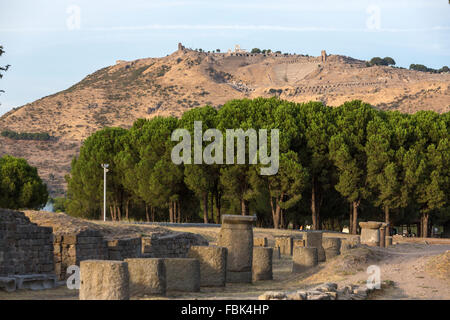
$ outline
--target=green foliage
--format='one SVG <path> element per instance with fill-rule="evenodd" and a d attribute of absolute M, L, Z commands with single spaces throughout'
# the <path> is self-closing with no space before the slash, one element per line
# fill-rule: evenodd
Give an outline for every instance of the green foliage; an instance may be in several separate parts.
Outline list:
<path fill-rule="evenodd" d="M 423 72 L 438 73 L 446 73 L 450 72 L 450 70 L 448 66 L 443 66 L 443 67 L 439 69 L 435 69 L 424 66 L 426 65 L 418 64 L 411 64 L 409 68 L 411 70 L 419 71 Z"/>
<path fill-rule="evenodd" d="M 27 133 L 25 132 L 19 133 L 9 130 L 5 130 L 1 132 L 1 136 L 6 137 L 15 140 L 28 140 L 47 141 L 52 139 L 52 137 L 47 133 Z"/>
<path fill-rule="evenodd" d="M 381 58 L 379 57 L 374 57 L 365 65 L 370 66 L 379 65 L 383 66 L 394 65 L 397 63 L 390 57 Z"/>
<path fill-rule="evenodd" d="M 25 159 L 17 158 L 7 155 L 0 158 L 0 207 L 14 209 L 40 209 L 44 207 L 47 202 L 48 196 L 47 188 L 39 176 L 36 168 L 29 165 Z"/>
<path fill-rule="evenodd" d="M 103 171 L 99 164 L 109 162 L 108 185 L 108 201 L 113 211 L 131 208 L 132 218 L 141 219 L 145 209 L 147 220 L 150 213 L 158 219 L 174 221 L 209 221 L 210 217 L 218 223 L 221 212 L 248 214 L 258 213 L 258 224 L 285 227 L 290 222 L 296 224 L 312 223 L 315 229 L 328 228 L 340 230 L 347 221 L 356 233 L 357 218 L 381 220 L 384 212 L 386 221 L 416 222 L 419 217 L 425 229 L 429 219 L 443 223 L 448 219 L 450 180 L 450 113 L 440 114 L 433 112 L 419 112 L 413 115 L 380 111 L 359 100 L 347 102 L 338 107 L 330 108 L 319 102 L 295 103 L 273 98 L 230 100 L 218 111 L 210 106 L 194 108 L 184 113 L 179 120 L 172 117 L 156 117 L 149 120 L 137 119 L 131 129 L 107 128 L 99 131 L 85 141 L 78 157 L 73 160 L 71 173 L 68 177 L 68 201 L 61 201 L 61 205 L 71 214 L 87 217 L 98 217 L 101 211 L 103 186 Z M 257 135 L 260 129 L 279 129 L 280 163 L 278 173 L 272 176 L 260 175 L 261 164 L 251 165 L 247 137 L 245 164 L 237 164 L 237 152 L 233 164 L 187 164 L 175 165 L 171 160 L 171 151 L 178 141 L 171 141 L 171 133 L 178 128 L 187 129 L 194 138 L 194 121 L 202 121 L 202 133 L 214 127 L 221 131 L 223 142 L 227 139 L 226 129 L 256 130 Z M 213 141 L 202 141 L 202 151 Z"/>

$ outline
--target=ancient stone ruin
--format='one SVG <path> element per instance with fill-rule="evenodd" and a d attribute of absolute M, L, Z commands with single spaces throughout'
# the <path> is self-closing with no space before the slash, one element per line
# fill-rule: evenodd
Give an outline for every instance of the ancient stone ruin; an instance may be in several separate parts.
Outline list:
<path fill-rule="evenodd" d="M 252 280 L 252 267 L 253 245 L 253 223 L 257 221 L 255 216 L 222 215 L 222 224 L 218 240 L 218 245 L 228 249 L 227 266 L 227 274 L 226 276 L 227 282 L 246 282 L 250 283 Z"/>
<path fill-rule="evenodd" d="M 30 221 L 22 212 L 0 209 L 0 287 L 8 291 L 25 288 L 37 290 L 38 289 L 53 288 L 56 284 L 56 278 L 54 275 L 53 252 L 53 238 L 52 229 L 47 227 L 40 227 Z"/>

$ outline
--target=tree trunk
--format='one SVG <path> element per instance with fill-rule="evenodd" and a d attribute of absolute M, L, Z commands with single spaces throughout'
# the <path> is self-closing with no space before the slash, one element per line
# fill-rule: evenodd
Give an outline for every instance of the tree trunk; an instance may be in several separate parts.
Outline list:
<path fill-rule="evenodd" d="M 212 222 L 216 221 L 215 220 L 214 213 L 214 197 L 212 191 L 209 198 L 209 194 L 208 196 L 208 200 L 210 201 L 209 205 L 210 207 L 210 217 Z"/>
<path fill-rule="evenodd" d="M 429 236 L 428 228 L 429 214 L 427 213 L 423 213 L 422 216 L 422 235 L 420 235 L 424 238 L 428 238 Z"/>
<path fill-rule="evenodd" d="M 125 212 L 126 216 L 126 220 L 129 221 L 129 204 L 130 200 L 128 198 L 126 202 Z"/>
<path fill-rule="evenodd" d="M 248 215 L 248 201 L 242 198 L 241 201 L 241 214 L 244 216 Z"/>
<path fill-rule="evenodd" d="M 315 184 L 315 177 L 313 177 L 312 186 L 311 206 L 312 218 L 312 226 L 313 230 L 317 230 L 319 229 L 317 215 L 316 207 Z"/>
<path fill-rule="evenodd" d="M 282 227 L 282 223 L 281 218 L 282 218 L 281 213 L 281 208 L 279 204 L 279 200 L 277 199 L 275 199 L 276 203 L 275 212 L 275 217 L 274 224 L 277 226 L 274 228 L 278 229 Z"/>
<path fill-rule="evenodd" d="M 358 202 L 354 201 L 353 204 L 353 223 L 352 221 L 353 227 L 352 234 L 357 234 L 357 225 L 358 227 L 357 220 L 358 212 L 359 200 Z"/>
<path fill-rule="evenodd" d="M 148 206 L 149 205 L 145 204 L 145 209 L 146 217 L 146 221 L 149 222 L 150 221 L 149 218 L 148 210 Z"/>
<path fill-rule="evenodd" d="M 114 211 L 113 206 L 110 206 L 110 210 L 111 220 L 114 221 L 115 221 L 115 209 Z"/>
<path fill-rule="evenodd" d="M 169 204 L 169 220 L 171 224 L 173 221 L 174 216 L 173 207 L 173 201 L 170 201 Z"/>
<path fill-rule="evenodd" d="M 120 206 L 118 206 L 116 207 L 117 213 L 118 222 L 119 221 L 121 221 L 121 210 Z"/>
<path fill-rule="evenodd" d="M 348 229 L 349 227 L 349 233 L 351 234 L 353 231 L 353 205 L 354 204 L 350 203 L 350 209 L 349 220 L 349 224 Z"/>
<path fill-rule="evenodd" d="M 203 207 L 204 223 L 207 224 L 208 222 L 208 194 L 209 193 L 205 192 L 203 194 Z"/>
<path fill-rule="evenodd" d="M 155 208 L 153 207 L 151 207 L 151 210 L 152 222 L 155 222 Z"/>
<path fill-rule="evenodd" d="M 220 201 L 220 193 L 218 192 L 216 192 L 215 198 L 217 219 L 216 223 L 219 224 L 221 223 L 221 215 L 220 208 L 221 210 Z"/>

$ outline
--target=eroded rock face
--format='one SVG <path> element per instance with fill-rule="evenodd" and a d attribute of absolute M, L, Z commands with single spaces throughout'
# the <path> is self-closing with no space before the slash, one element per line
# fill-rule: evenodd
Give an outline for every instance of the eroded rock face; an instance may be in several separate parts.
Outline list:
<path fill-rule="evenodd" d="M 95 260 L 85 260 L 80 263 L 80 289 L 79 296 L 80 300 L 128 300 L 130 296 L 129 285 L 129 279 L 128 266 L 127 262 L 119 261 Z"/>
<path fill-rule="evenodd" d="M 253 246 L 253 224 L 256 220 L 256 216 L 254 216 L 222 215 L 222 225 L 218 239 L 218 245 L 227 248 L 228 252 L 227 261 L 227 282 L 246 282 L 250 283 L 252 280 L 252 268 Z"/>

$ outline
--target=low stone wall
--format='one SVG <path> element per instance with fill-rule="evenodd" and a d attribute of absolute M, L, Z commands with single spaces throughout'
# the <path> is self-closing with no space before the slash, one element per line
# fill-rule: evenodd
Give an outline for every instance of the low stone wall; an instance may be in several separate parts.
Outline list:
<path fill-rule="evenodd" d="M 85 230 L 74 233 L 69 233 L 63 234 L 59 233 L 55 234 L 53 243 L 54 251 L 55 272 L 59 279 L 63 280 L 69 276 L 66 273 L 68 267 L 72 265 L 80 265 L 80 262 L 84 260 L 108 260 L 108 249 L 107 244 L 100 232 L 93 230 Z"/>
<path fill-rule="evenodd" d="M 21 212 L 10 210 L 0 209 L 0 276 L 31 274 L 48 274 L 54 272 L 53 251 L 53 239 L 52 228 L 46 227 L 40 227 L 33 223 Z"/>
<path fill-rule="evenodd" d="M 137 258 L 141 256 L 141 242 L 142 242 L 141 238 L 126 238 L 122 239 L 116 239 L 107 241 L 108 255 L 109 260 L 123 260 L 127 258 Z"/>
<path fill-rule="evenodd" d="M 293 244 L 293 237 L 291 236 L 275 236 L 275 247 L 278 247 L 280 251 L 281 255 L 292 256 Z"/>
<path fill-rule="evenodd" d="M 161 258 L 183 258 L 187 257 L 189 250 L 191 246 L 206 246 L 209 244 L 207 240 L 198 235 L 190 233 L 179 233 L 175 234 L 171 234 L 161 236 L 157 235 L 153 235 L 150 237 L 142 237 L 142 253 L 144 257 Z"/>

